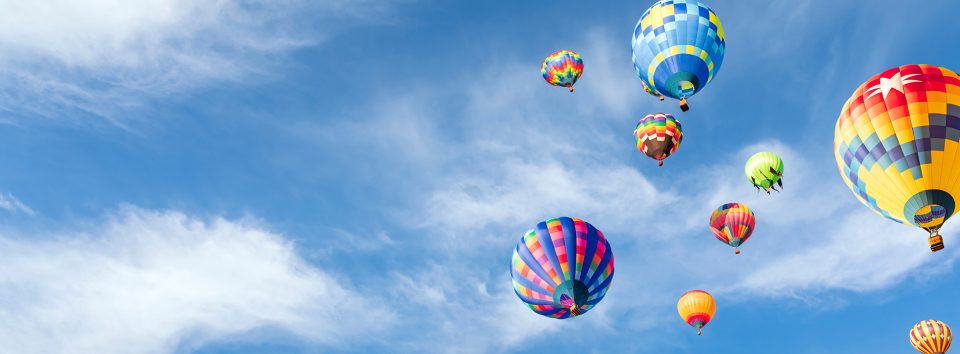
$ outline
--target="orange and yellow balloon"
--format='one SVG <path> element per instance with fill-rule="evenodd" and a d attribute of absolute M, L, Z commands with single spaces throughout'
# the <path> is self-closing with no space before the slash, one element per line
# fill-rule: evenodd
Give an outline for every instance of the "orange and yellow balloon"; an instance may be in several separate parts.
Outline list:
<path fill-rule="evenodd" d="M 701 329 L 709 323 L 715 313 L 716 305 L 713 297 L 705 291 L 701 290 L 691 290 L 682 295 L 677 304 L 679 314 L 686 323 L 698 330 L 698 335 L 702 334 Z"/>
<path fill-rule="evenodd" d="M 950 346 L 952 341 L 952 330 L 944 323 L 937 320 L 926 320 L 918 323 L 910 330 L 910 342 L 920 352 L 926 354 L 942 354 L 946 353 Z"/>

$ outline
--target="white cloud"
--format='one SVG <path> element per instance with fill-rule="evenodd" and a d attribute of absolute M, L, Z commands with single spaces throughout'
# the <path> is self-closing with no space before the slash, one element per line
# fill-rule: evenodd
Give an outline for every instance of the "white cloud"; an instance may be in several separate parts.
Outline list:
<path fill-rule="evenodd" d="M 23 213 L 29 215 L 34 215 L 34 211 L 28 206 L 22 202 L 16 197 L 9 193 L 0 193 L 0 209 L 6 210 L 7 212 L 14 213 Z"/>
<path fill-rule="evenodd" d="M 413 339 L 397 341 L 392 349 L 401 352 L 460 353 L 479 353 L 506 352 L 527 340 L 532 332 L 541 335 L 552 335 L 574 326 L 568 322 L 545 318 L 534 313 L 516 299 L 510 283 L 502 281 L 509 278 L 505 271 L 484 275 L 480 273 L 470 273 L 470 264 L 441 264 L 433 263 L 412 276 L 396 272 L 392 274 L 392 294 L 402 302 L 402 307 L 417 315 L 408 317 L 407 324 L 420 332 Z"/>
<path fill-rule="evenodd" d="M 659 194 L 655 187 L 634 169 L 619 164 L 597 165 L 584 165 L 564 164 L 557 161 L 532 162 L 508 161 L 502 163 L 496 172 L 480 177 L 457 176 L 447 189 L 437 190 L 427 201 L 425 225 L 442 229 L 470 230 L 485 227 L 491 224 L 506 225 L 528 224 L 533 220 L 539 220 L 559 216 L 581 217 L 593 220 L 599 218 L 610 224 L 626 225 L 639 216 L 625 211 L 638 209 L 650 200 L 666 203 L 673 201 L 673 196 Z"/>
<path fill-rule="evenodd" d="M 355 17 L 362 1 L 339 1 L 316 3 L 298 0 L 280 1 L 243 0 L 151 0 L 145 1 L 101 0 L 65 1 L 61 0 L 23 1 L 0 0 L 0 51 L 5 52 L 0 63 L 0 117 L 51 117 L 66 113 L 75 119 L 86 119 L 85 115 L 109 119 L 120 126 L 133 117 L 129 112 L 134 108 L 143 108 L 150 99 L 178 93 L 216 81 L 226 82 L 269 72 L 272 59 L 292 49 L 321 41 L 339 17 Z M 366 12 L 375 12 L 383 6 L 363 6 Z M 304 18 L 307 14 L 313 16 L 311 24 Z"/>
<path fill-rule="evenodd" d="M 0 239 L 0 257 L 4 260 L 0 273 L 0 347 L 12 352 L 29 353 L 168 353 L 266 327 L 278 328 L 311 341 L 337 346 L 347 339 L 379 332 L 394 321 L 392 312 L 347 287 L 334 276 L 305 263 L 282 237 L 265 230 L 250 222 L 219 219 L 204 221 L 176 212 L 155 212 L 129 208 L 90 232 L 38 238 L 34 235 L 6 235 Z"/>
<path fill-rule="evenodd" d="M 949 248 L 932 255 L 927 245 L 925 231 L 890 222 L 867 210 L 858 210 L 844 216 L 827 227 L 816 228 L 806 235 L 802 232 L 792 236 L 805 236 L 811 245 L 777 257 L 745 276 L 733 290 L 746 291 L 767 295 L 793 296 L 807 298 L 806 294 L 832 289 L 838 289 L 862 292 L 886 288 L 910 276 L 921 278 L 947 270 L 951 267 L 923 267 L 929 264 L 950 264 L 957 256 L 956 248 Z"/>

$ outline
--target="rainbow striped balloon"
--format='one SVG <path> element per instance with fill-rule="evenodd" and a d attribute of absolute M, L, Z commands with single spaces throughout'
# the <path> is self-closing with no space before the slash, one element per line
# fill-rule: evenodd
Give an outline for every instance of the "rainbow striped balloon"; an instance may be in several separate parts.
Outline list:
<path fill-rule="evenodd" d="M 683 136 L 681 123 L 671 115 L 662 113 L 649 114 L 640 120 L 634 132 L 637 148 L 646 155 L 651 158 L 657 160 L 659 165 L 663 166 L 663 160 L 674 153 L 680 145 Z"/>
<path fill-rule="evenodd" d="M 520 299 L 535 312 L 544 316 L 561 319 L 577 316 L 590 310 L 603 299 L 610 286 L 614 271 L 614 259 L 609 243 L 601 232 L 585 221 L 575 218 L 561 217 L 540 222 L 535 229 L 528 231 L 520 240 L 512 256 L 511 275 L 515 292 Z"/>
<path fill-rule="evenodd" d="M 710 228 L 717 239 L 735 248 L 735 254 L 740 254 L 739 246 L 745 242 L 751 235 L 755 226 L 755 217 L 752 211 L 745 205 L 736 202 L 724 204 L 713 212 L 710 219 Z"/>
<path fill-rule="evenodd" d="M 583 71 L 583 62 L 579 54 L 575 52 L 567 50 L 560 50 L 549 55 L 544 61 L 541 67 L 541 72 L 544 80 L 554 86 L 567 87 L 572 92 L 574 91 L 573 86 L 580 77 Z"/>
<path fill-rule="evenodd" d="M 911 344 L 920 352 L 926 354 L 942 354 L 947 352 L 952 342 L 952 330 L 944 323 L 937 320 L 926 320 L 918 323 L 912 328 L 909 334 Z"/>

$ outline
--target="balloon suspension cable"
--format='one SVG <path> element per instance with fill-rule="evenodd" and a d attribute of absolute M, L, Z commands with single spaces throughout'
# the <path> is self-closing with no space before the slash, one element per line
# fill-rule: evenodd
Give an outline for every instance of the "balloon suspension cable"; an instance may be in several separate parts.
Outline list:
<path fill-rule="evenodd" d="M 689 110 L 689 106 L 685 97 L 683 98 L 681 98 L 679 103 L 682 111 L 685 112 Z"/>
<path fill-rule="evenodd" d="M 735 247 L 735 254 L 740 254 L 740 251 L 738 247 Z"/>
<path fill-rule="evenodd" d="M 943 237 L 938 234 L 938 230 L 930 230 L 930 235 L 928 241 L 932 252 L 936 252 L 940 250 L 944 249 L 944 246 L 942 238 Z"/>

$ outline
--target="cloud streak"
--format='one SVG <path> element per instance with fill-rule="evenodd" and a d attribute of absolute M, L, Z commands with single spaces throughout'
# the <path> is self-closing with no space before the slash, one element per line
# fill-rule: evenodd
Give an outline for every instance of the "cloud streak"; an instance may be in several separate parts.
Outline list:
<path fill-rule="evenodd" d="M 359 14 L 382 11 L 383 6 L 365 6 L 364 1 L 334 1 L 321 4 L 297 0 L 276 2 L 255 0 L 226 1 L 156 0 L 134 3 L 119 0 L 93 1 L 67 1 L 45 0 L 29 2 L 0 1 L 5 10 L 0 16 L 0 48 L 5 54 L 0 62 L 0 119 L 14 122 L 23 119 L 62 119 L 72 117 L 73 123 L 83 125 L 106 119 L 119 126 L 124 126 L 150 108 L 151 101 L 187 92 L 216 82 L 233 83 L 252 76 L 265 79 L 272 69 L 274 60 L 294 49 L 319 43 L 338 26 L 338 18 L 357 18 Z"/>
<path fill-rule="evenodd" d="M 392 312 L 347 287 L 337 277 L 305 263 L 286 240 L 248 221 L 201 220 L 173 211 L 160 212 L 126 208 L 89 232 L 39 237 L 32 235 L 4 235 L 0 240 L 0 255 L 4 260 L 0 273 L 0 328 L 0 346 L 14 352 L 51 353 L 168 353 L 181 349 L 194 349 L 215 340 L 236 336 L 260 328 L 276 328 L 314 342 L 336 347 L 343 341 L 363 333 L 378 333 L 391 324 L 395 318 Z"/>
<path fill-rule="evenodd" d="M 16 214 L 20 213 L 30 215 L 34 215 L 35 213 L 30 207 L 25 204 L 12 194 L 8 193 L 0 193 L 0 209 L 6 210 L 8 212 Z"/>

